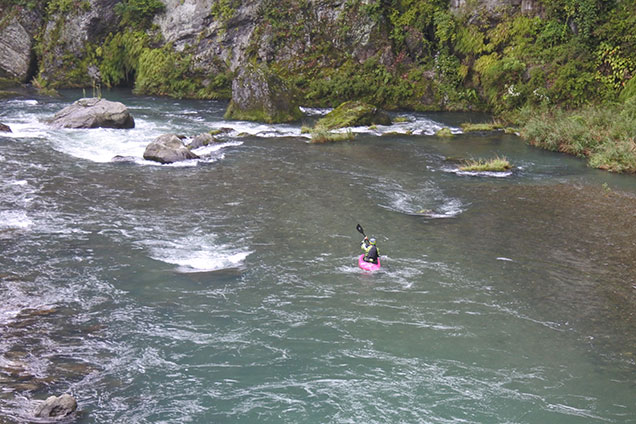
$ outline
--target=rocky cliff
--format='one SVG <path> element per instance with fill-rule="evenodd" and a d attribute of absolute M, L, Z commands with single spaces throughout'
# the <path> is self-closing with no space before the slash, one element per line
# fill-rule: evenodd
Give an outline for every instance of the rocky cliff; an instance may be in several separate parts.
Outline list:
<path fill-rule="evenodd" d="M 35 45 L 35 38 L 44 22 L 42 11 L 37 8 L 30 9 L 16 6 L 12 7 L 0 4 L 0 50 L 0 78 L 22 82 L 27 82 L 34 74 L 36 70 Z"/>
<path fill-rule="evenodd" d="M 194 0 L 166 0 L 166 11 L 155 19 L 164 42 L 172 45 L 175 50 L 192 54 L 194 68 L 221 70 L 226 68 L 233 72 L 240 66 L 251 60 L 267 63 L 282 63 L 291 68 L 299 66 L 327 44 L 334 55 L 350 55 L 361 62 L 390 46 L 385 29 L 360 10 L 364 2 L 353 2 L 317 0 L 303 2 L 287 0 L 278 1 L 268 0 L 244 1 Z"/>
<path fill-rule="evenodd" d="M 300 94 L 303 105 L 334 106 L 345 100 L 360 99 L 382 106 L 421 109 L 506 109 L 544 102 L 577 105 L 593 92 L 600 98 L 615 97 L 636 72 L 635 37 L 624 31 L 636 24 L 634 3 L 622 0 L 600 7 L 593 1 L 545 0 L 396 0 L 388 3 L 377 0 L 54 0 L 39 3 L 22 0 L 0 0 L 0 78 L 17 82 L 35 81 L 40 86 L 53 88 L 99 84 L 103 86 L 130 85 L 139 93 L 202 98 L 229 98 L 232 81 L 242 66 L 252 62 L 269 68 Z"/>

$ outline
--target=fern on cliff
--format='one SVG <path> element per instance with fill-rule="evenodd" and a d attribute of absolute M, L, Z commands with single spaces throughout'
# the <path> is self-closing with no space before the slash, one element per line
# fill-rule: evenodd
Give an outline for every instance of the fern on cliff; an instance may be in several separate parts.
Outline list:
<path fill-rule="evenodd" d="M 121 27 L 140 29 L 148 28 L 155 15 L 164 11 L 165 10 L 165 6 L 163 2 L 159 0 L 123 0 L 123 1 L 115 5 L 115 11 L 121 18 Z"/>

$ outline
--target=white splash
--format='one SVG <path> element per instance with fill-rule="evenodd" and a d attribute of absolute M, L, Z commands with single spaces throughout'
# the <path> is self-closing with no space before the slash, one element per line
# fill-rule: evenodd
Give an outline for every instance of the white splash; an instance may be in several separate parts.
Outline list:
<path fill-rule="evenodd" d="M 4 211 L 0 211 L 0 231 L 5 230 L 23 230 L 27 229 L 33 225 L 33 221 L 28 217 L 25 211 L 15 210 L 6 210 Z"/>
<path fill-rule="evenodd" d="M 177 266 L 177 271 L 186 273 L 191 272 L 206 272 L 243 267 L 244 260 L 250 255 L 251 251 L 216 242 L 216 237 L 212 235 L 206 236 L 187 236 L 173 240 L 149 240 L 142 242 L 150 251 L 150 258 Z"/>

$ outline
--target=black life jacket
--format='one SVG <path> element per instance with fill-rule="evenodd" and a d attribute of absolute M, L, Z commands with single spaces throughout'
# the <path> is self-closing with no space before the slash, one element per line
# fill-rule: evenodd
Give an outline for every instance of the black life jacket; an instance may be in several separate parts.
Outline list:
<path fill-rule="evenodd" d="M 375 263 L 377 264 L 378 260 L 379 254 L 377 247 L 375 245 L 371 245 L 371 247 L 367 254 L 365 256 L 365 261 Z"/>

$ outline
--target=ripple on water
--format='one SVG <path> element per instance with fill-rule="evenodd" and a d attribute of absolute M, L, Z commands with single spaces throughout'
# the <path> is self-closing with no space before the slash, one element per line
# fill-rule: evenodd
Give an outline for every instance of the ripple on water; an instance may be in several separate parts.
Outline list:
<path fill-rule="evenodd" d="M 430 181 L 427 181 L 415 187 L 406 188 L 398 182 L 387 179 L 382 179 L 376 184 L 372 184 L 369 189 L 377 193 L 380 208 L 381 207 L 393 211 L 409 215 L 424 216 L 430 218 L 452 218 L 457 216 L 464 211 L 464 206 L 460 199 L 448 197 L 444 193 L 442 189 Z"/>

